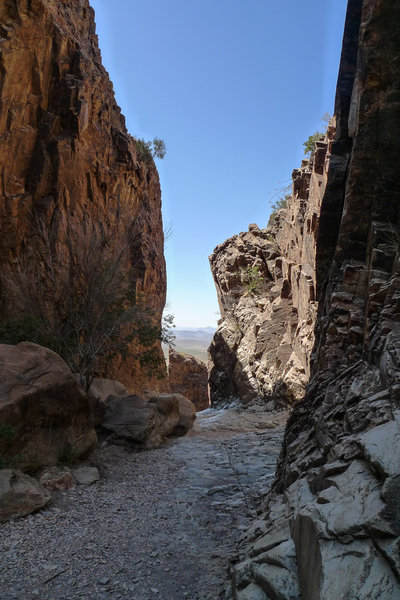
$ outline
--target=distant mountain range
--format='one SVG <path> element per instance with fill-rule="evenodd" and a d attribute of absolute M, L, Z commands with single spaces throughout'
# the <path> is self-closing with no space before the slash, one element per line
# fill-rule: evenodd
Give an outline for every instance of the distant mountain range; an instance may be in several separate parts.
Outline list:
<path fill-rule="evenodd" d="M 207 363 L 208 359 L 207 350 L 210 344 L 216 329 L 212 327 L 198 328 L 180 328 L 178 327 L 173 330 L 175 336 L 174 345 L 174 349 L 178 352 L 189 354 Z M 164 352 L 168 353 L 168 348 L 164 348 Z"/>

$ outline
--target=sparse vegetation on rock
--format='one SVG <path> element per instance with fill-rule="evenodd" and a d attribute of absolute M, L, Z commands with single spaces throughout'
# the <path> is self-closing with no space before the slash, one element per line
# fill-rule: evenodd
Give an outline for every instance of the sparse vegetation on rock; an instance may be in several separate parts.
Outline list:
<path fill-rule="evenodd" d="M 136 149 L 140 159 L 146 162 L 151 162 L 154 158 L 158 158 L 163 159 L 166 153 L 166 149 L 165 142 L 160 139 L 155 137 L 152 141 L 147 141 L 142 138 L 135 138 Z"/>
<path fill-rule="evenodd" d="M 2 318 L 0 322 L 0 342 L 14 344 L 24 340 L 32 341 L 55 351 L 65 360 L 73 372 L 78 374 L 82 385 L 88 390 L 94 377 L 100 373 L 103 364 L 119 355 L 123 360 L 134 355 L 148 374 L 155 375 L 165 364 L 156 344 L 158 340 L 169 342 L 172 316 L 166 316 L 160 329 L 147 303 L 145 295 L 135 293 L 131 280 L 131 274 L 127 266 L 127 258 L 134 240 L 130 231 L 117 243 L 93 224 L 87 226 L 86 231 L 70 230 L 66 242 L 68 252 L 60 253 L 55 251 L 57 233 L 55 224 L 47 226 L 43 220 L 35 219 L 30 238 L 27 252 L 22 256 L 17 257 L 12 269 L 6 269 L 2 277 L 3 294 L 6 298 L 6 304 L 13 307 L 13 314 Z"/>
<path fill-rule="evenodd" d="M 240 279 L 245 289 L 245 295 L 256 295 L 261 292 L 264 279 L 260 272 L 259 266 L 254 265 L 248 265 L 248 266 L 239 270 Z"/>

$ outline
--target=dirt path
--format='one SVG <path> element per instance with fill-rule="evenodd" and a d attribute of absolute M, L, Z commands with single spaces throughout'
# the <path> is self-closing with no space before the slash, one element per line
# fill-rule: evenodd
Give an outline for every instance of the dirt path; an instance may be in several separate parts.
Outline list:
<path fill-rule="evenodd" d="M 107 445 L 99 448 L 90 460 L 100 468 L 102 479 L 94 485 L 57 493 L 48 508 L 34 515 L 3 525 L 0 529 L 0 600 L 76 600 L 217 600 L 226 576 L 229 560 L 235 556 L 238 538 L 248 523 L 255 516 L 260 496 L 268 489 L 273 473 L 282 435 L 282 415 L 270 416 L 264 413 L 207 410 L 199 415 L 194 429 L 189 436 L 170 442 L 161 448 L 145 452 L 134 452 L 122 446 Z"/>

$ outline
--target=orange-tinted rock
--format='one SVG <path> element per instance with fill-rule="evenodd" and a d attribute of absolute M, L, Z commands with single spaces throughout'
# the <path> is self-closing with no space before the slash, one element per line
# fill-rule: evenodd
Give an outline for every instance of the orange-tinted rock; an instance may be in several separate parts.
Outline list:
<path fill-rule="evenodd" d="M 207 365 L 201 361 L 190 355 L 177 352 L 170 347 L 169 350 L 169 382 L 171 392 L 175 392 L 181 394 L 193 402 L 198 412 L 209 407 L 208 382 L 208 372 Z"/>
<path fill-rule="evenodd" d="M 71 231 L 78 236 L 89 224 L 111 237 L 116 245 L 129 229 L 131 236 L 130 247 L 125 251 L 124 259 L 133 291 L 145 296 L 147 305 L 154 311 L 155 322 L 159 324 L 165 301 L 166 283 L 159 178 L 153 161 L 143 161 L 138 157 L 134 140 L 127 134 L 124 119 L 115 101 L 112 84 L 102 64 L 94 22 L 94 12 L 87 0 L 14 0 L 0 3 L 0 166 L 0 266 L 13 265 L 15 256 L 20 258 L 27 247 L 33 221 L 38 215 L 48 224 L 52 223 L 57 233 L 53 249 L 64 266 L 71 260 L 65 241 Z M 168 385 L 155 377 L 150 380 L 132 357 L 124 363 L 117 359 L 104 366 L 98 375 L 118 379 L 133 392 L 140 392 L 144 389 L 166 389 Z"/>

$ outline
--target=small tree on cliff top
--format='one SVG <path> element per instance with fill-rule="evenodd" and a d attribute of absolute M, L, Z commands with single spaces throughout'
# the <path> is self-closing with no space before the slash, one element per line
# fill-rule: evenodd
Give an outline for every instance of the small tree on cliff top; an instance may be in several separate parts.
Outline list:
<path fill-rule="evenodd" d="M 0 341 L 4 343 L 16 343 L 26 340 L 32 341 L 50 348 L 61 355 L 73 371 L 79 375 L 80 381 L 88 390 L 92 381 L 107 361 L 117 356 L 125 359 L 129 356 L 136 358 L 149 374 L 156 374 L 163 363 L 156 340 L 170 341 L 170 317 L 167 316 L 161 328 L 157 324 L 144 296 L 133 292 L 132 275 L 128 267 L 131 239 L 129 231 L 116 244 L 112 235 L 107 236 L 92 225 L 85 230 L 67 232 L 65 246 L 57 248 L 56 230 L 54 226 L 49 228 L 39 219 L 35 219 L 28 251 L 24 257 L 17 259 L 17 263 L 2 276 L 2 285 L 6 306 L 11 307 L 8 318 L 0 320 Z"/>
<path fill-rule="evenodd" d="M 304 147 L 304 153 L 307 157 L 314 151 L 315 147 L 315 143 L 320 140 L 323 139 L 326 134 L 329 122 L 331 117 L 329 113 L 324 113 L 321 119 L 321 121 L 326 124 L 322 127 L 322 131 L 317 130 L 314 134 L 310 135 L 308 139 L 302 144 Z"/>
<path fill-rule="evenodd" d="M 153 158 L 158 158 L 163 159 L 166 153 L 166 149 L 165 142 L 158 138 L 154 138 L 153 141 L 147 141 L 142 138 L 135 139 L 136 148 L 138 155 L 140 159 L 146 162 L 151 162 Z"/>

